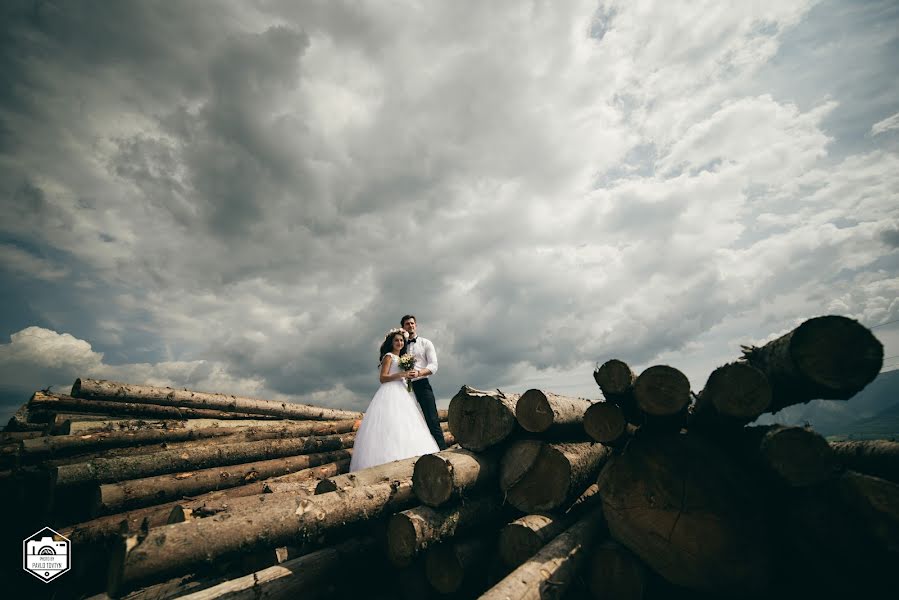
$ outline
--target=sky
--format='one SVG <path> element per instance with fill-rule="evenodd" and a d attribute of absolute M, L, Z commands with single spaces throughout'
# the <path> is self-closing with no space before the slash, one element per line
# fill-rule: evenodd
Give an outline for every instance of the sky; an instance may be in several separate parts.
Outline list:
<path fill-rule="evenodd" d="M 698 392 L 713 369 L 740 356 L 740 344 L 764 343 L 821 314 L 844 314 L 868 326 L 885 345 L 885 371 L 899 365 L 899 2 L 887 1 L 628 2 L 387 2 L 258 0 L 11 2 L 0 3 L 0 360 L 0 417 L 4 420 L 38 388 L 67 392 L 76 377 L 91 377 L 364 410 L 377 387 L 378 345 L 404 313 L 416 314 L 420 334 L 436 343 L 440 370 L 431 380 L 442 408 L 462 385 L 519 392 L 534 388 L 593 399 L 600 394 L 591 376 L 597 364 L 616 357 L 639 371 L 656 363 L 681 368 Z"/>

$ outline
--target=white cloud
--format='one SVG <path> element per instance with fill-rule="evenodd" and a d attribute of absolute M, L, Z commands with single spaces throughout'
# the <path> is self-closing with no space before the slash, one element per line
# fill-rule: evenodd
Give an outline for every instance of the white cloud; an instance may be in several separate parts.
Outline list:
<path fill-rule="evenodd" d="M 896 113 L 872 125 L 870 132 L 870 135 L 875 136 L 894 129 L 899 129 L 899 113 Z"/>

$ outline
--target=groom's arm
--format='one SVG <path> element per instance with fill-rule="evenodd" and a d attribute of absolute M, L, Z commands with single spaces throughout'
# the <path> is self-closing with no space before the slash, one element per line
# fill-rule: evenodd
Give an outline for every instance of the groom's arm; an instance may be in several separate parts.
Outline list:
<path fill-rule="evenodd" d="M 424 352 L 426 365 L 425 367 L 419 370 L 419 377 L 427 377 L 436 373 L 438 368 L 436 350 L 433 344 L 429 340 Z"/>

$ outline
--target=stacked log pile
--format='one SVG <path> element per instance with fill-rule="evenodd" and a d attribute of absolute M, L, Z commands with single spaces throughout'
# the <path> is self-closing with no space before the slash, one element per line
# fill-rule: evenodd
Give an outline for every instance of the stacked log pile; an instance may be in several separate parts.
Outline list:
<path fill-rule="evenodd" d="M 682 371 L 668 365 L 653 365 L 637 374 L 622 360 L 607 360 L 593 374 L 602 396 L 591 401 L 534 389 L 519 394 L 462 387 L 449 404 L 447 450 L 346 474 L 353 428 L 350 419 L 298 420 L 245 401 L 212 406 L 202 399 L 179 405 L 193 410 L 223 410 L 238 416 L 218 419 L 221 424 L 246 417 L 261 421 L 232 433 L 187 435 L 210 428 L 103 426 L 105 436 L 141 435 L 140 443 L 88 446 L 49 440 L 88 434 L 35 436 L 27 427 L 18 443 L 17 470 L 40 466 L 50 475 L 39 483 L 52 492 L 89 486 L 82 508 L 97 516 L 64 529 L 78 545 L 92 549 L 96 570 L 77 581 L 105 579 L 105 598 L 278 598 L 364 595 L 369 598 L 645 598 L 871 594 L 886 587 L 899 554 L 899 442 L 830 443 L 809 428 L 750 425 L 762 414 L 814 399 L 848 400 L 876 377 L 882 365 L 883 347 L 869 331 L 851 319 L 829 316 L 807 320 L 793 331 L 761 347 L 745 347 L 741 357 L 715 370 L 697 394 Z M 244 461 L 251 469 L 209 463 L 215 456 Z M 138 404 L 148 399 L 135 393 L 118 400 Z M 157 462 L 133 449 L 152 446 Z M 264 469 L 266 465 L 284 465 L 287 475 Z M 162 440 L 152 436 L 176 432 L 184 437 Z M 216 468 L 223 485 L 209 489 Z M 169 396 L 167 406 L 191 399 Z M 160 462 L 173 465 L 173 471 L 158 471 Z M 92 403 L 111 400 L 86 394 Z M 203 484 L 175 484 L 195 478 Z M 265 437 L 272 430 L 292 433 Z"/>

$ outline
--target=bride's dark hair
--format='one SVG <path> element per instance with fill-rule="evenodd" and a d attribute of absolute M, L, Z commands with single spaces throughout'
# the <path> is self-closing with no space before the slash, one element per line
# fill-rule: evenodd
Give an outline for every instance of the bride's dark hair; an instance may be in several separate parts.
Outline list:
<path fill-rule="evenodd" d="M 384 356 L 392 350 L 393 342 L 393 338 L 398 335 L 405 337 L 402 332 L 392 331 L 387 334 L 387 335 L 379 350 L 379 366 L 381 363 Z M 400 355 L 408 354 L 408 351 L 404 343 L 404 346 L 400 353 Z"/>

